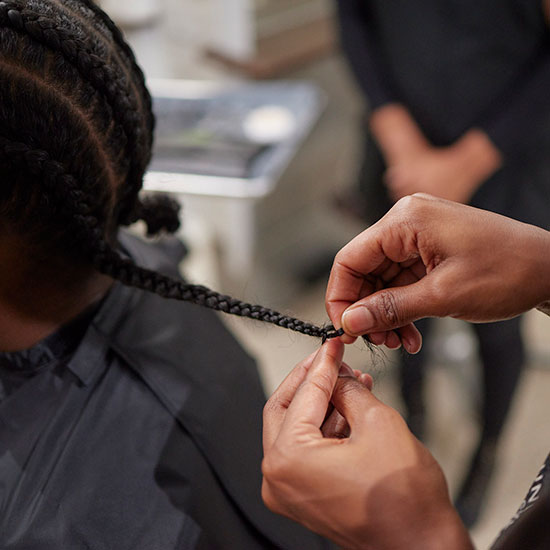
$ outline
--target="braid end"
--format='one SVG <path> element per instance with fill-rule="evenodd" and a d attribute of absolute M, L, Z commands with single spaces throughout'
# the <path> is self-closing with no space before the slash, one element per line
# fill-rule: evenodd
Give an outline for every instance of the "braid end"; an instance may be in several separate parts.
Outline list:
<path fill-rule="evenodd" d="M 123 225 L 129 225 L 139 220 L 144 221 L 147 227 L 147 236 L 153 236 L 163 231 L 171 234 L 176 232 L 180 227 L 179 213 L 181 208 L 178 202 L 170 196 L 162 194 L 157 194 L 141 198 L 138 202 L 136 207 L 129 218 L 122 221 Z"/>

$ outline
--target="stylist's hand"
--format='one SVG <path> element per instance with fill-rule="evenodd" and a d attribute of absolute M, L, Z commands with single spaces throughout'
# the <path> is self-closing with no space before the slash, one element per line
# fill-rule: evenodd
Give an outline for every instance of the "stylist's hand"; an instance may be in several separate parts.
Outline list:
<path fill-rule="evenodd" d="M 420 336 L 410 323 L 420 318 L 449 316 L 475 322 L 486 322 L 510 318 L 539 305 L 550 297 L 550 233 L 539 228 L 518 222 L 492 213 L 425 195 L 413 195 L 400 200 L 381 220 L 354 239 L 336 255 L 326 294 L 326 305 L 329 316 L 338 329 L 341 325 L 349 336 L 369 334 L 372 341 L 378 344 L 395 337 L 395 329 L 399 331 L 404 347 L 414 353 L 421 345 Z"/>
<path fill-rule="evenodd" d="M 366 386 L 356 379 L 351 372 L 339 371 L 343 353 L 343 343 L 333 340 L 324 345 L 317 354 L 296 367 L 269 400 L 264 411 L 264 480 L 262 492 L 264 500 L 270 509 L 293 519 L 334 541 L 345 548 L 429 550 L 433 548 L 452 550 L 473 548 L 466 532 L 449 500 L 446 482 L 439 466 L 427 450 L 409 431 L 398 413 L 375 398 Z M 349 438 L 325 438 L 321 430 L 331 402 L 349 426 Z"/>

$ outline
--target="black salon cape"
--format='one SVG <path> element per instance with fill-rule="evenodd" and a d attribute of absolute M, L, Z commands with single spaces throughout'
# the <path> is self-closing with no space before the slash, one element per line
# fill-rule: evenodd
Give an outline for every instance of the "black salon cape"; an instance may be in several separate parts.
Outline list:
<path fill-rule="evenodd" d="M 193 305 L 163 299 L 149 293 L 117 284 L 106 298 L 69 363 L 39 372 L 0 403 L 0 549 L 5 550 L 164 550 L 198 548 L 254 549 L 259 548 L 306 549 L 328 548 L 328 544 L 297 525 L 269 512 L 261 501 L 261 418 L 264 396 L 254 363 L 243 351 L 212 312 Z M 124 236 L 123 245 L 138 264 L 176 275 L 174 260 L 163 250 Z"/>

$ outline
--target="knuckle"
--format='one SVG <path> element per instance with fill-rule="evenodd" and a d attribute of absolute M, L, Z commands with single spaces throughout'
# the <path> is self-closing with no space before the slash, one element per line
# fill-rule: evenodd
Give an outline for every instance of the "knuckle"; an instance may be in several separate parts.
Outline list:
<path fill-rule="evenodd" d="M 273 453 L 265 457 L 262 461 L 261 468 L 264 479 L 270 482 L 277 478 L 280 470 L 280 465 L 277 460 L 273 457 Z"/>
<path fill-rule="evenodd" d="M 366 413 L 367 418 L 368 422 L 376 425 L 380 427 L 389 426 L 395 423 L 401 417 L 395 410 L 381 403 L 371 406 Z"/>
<path fill-rule="evenodd" d="M 406 219 L 411 217 L 411 214 L 414 214 L 421 206 L 425 198 L 420 194 L 413 194 L 411 195 L 407 195 L 401 198 L 397 201 L 396 206 L 398 210 Z"/>
<path fill-rule="evenodd" d="M 321 372 L 322 373 L 318 373 L 317 377 L 310 380 L 306 383 L 310 384 L 320 392 L 327 401 L 331 400 L 333 387 L 333 382 L 329 375 Z"/>
<path fill-rule="evenodd" d="M 411 199 L 414 199 L 414 203 L 415 205 L 422 204 L 422 202 L 429 201 L 435 198 L 431 195 L 427 193 L 419 192 L 417 192 L 411 195 L 410 194 Z"/>
<path fill-rule="evenodd" d="M 382 308 L 382 312 L 387 323 L 393 326 L 399 324 L 400 319 L 399 318 L 398 310 L 394 295 L 389 292 L 383 292 L 381 298 Z"/>
<path fill-rule="evenodd" d="M 398 306 L 396 302 L 395 297 L 392 292 L 386 291 L 381 291 L 376 298 L 374 305 L 375 314 L 380 324 L 386 328 L 394 328 L 400 326 L 401 321 L 401 317 Z"/>
<path fill-rule="evenodd" d="M 273 395 L 265 404 L 263 408 L 263 417 L 264 421 L 268 419 L 275 410 L 277 408 L 276 403 L 276 399 Z"/>
<path fill-rule="evenodd" d="M 424 209 L 429 206 L 430 202 L 433 198 L 432 196 L 425 193 L 413 193 L 402 198 L 395 204 L 404 214 L 406 218 L 409 218 L 419 216 Z"/>
<path fill-rule="evenodd" d="M 280 451 L 276 446 L 263 458 L 261 466 L 262 474 L 265 480 L 271 484 L 277 484 L 280 480 L 285 479 L 288 468 L 289 458 L 282 453 Z"/>
<path fill-rule="evenodd" d="M 274 512 L 278 511 L 277 501 L 274 497 L 273 493 L 269 484 L 264 480 L 262 484 L 261 491 L 261 496 L 263 501 L 267 508 Z"/>
<path fill-rule="evenodd" d="M 265 404 L 263 410 L 263 416 L 264 420 L 270 417 L 274 413 L 278 411 L 283 408 L 288 408 L 288 401 L 282 399 L 275 393 Z"/>
<path fill-rule="evenodd" d="M 340 272 L 345 273 L 347 272 L 349 268 L 348 263 L 349 265 L 350 250 L 352 250 L 354 244 L 361 235 L 351 241 L 339 250 L 336 254 L 333 261 L 332 268 L 332 272 L 336 273 Z"/>
<path fill-rule="evenodd" d="M 406 210 L 410 210 L 415 204 L 418 199 L 418 198 L 413 195 L 408 195 L 398 200 L 400 201 L 396 202 L 400 209 Z"/>
<path fill-rule="evenodd" d="M 339 396 L 346 398 L 351 396 L 366 389 L 358 380 L 351 378 L 340 378 L 338 384 L 338 392 Z"/>
<path fill-rule="evenodd" d="M 343 259 L 346 252 L 346 247 L 344 247 L 339 250 L 335 256 L 333 264 L 333 266 L 339 266 L 343 264 Z"/>

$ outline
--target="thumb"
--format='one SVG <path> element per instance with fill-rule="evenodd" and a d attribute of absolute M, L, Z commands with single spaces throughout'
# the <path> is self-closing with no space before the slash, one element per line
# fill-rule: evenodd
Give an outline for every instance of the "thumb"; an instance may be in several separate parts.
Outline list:
<path fill-rule="evenodd" d="M 427 276 L 410 285 L 384 289 L 370 295 L 355 303 L 344 312 L 342 318 L 342 327 L 348 335 L 357 336 L 377 332 L 382 332 L 399 328 L 424 317 L 441 316 L 444 309 L 443 300 L 435 298 L 432 288 L 433 284 Z"/>

